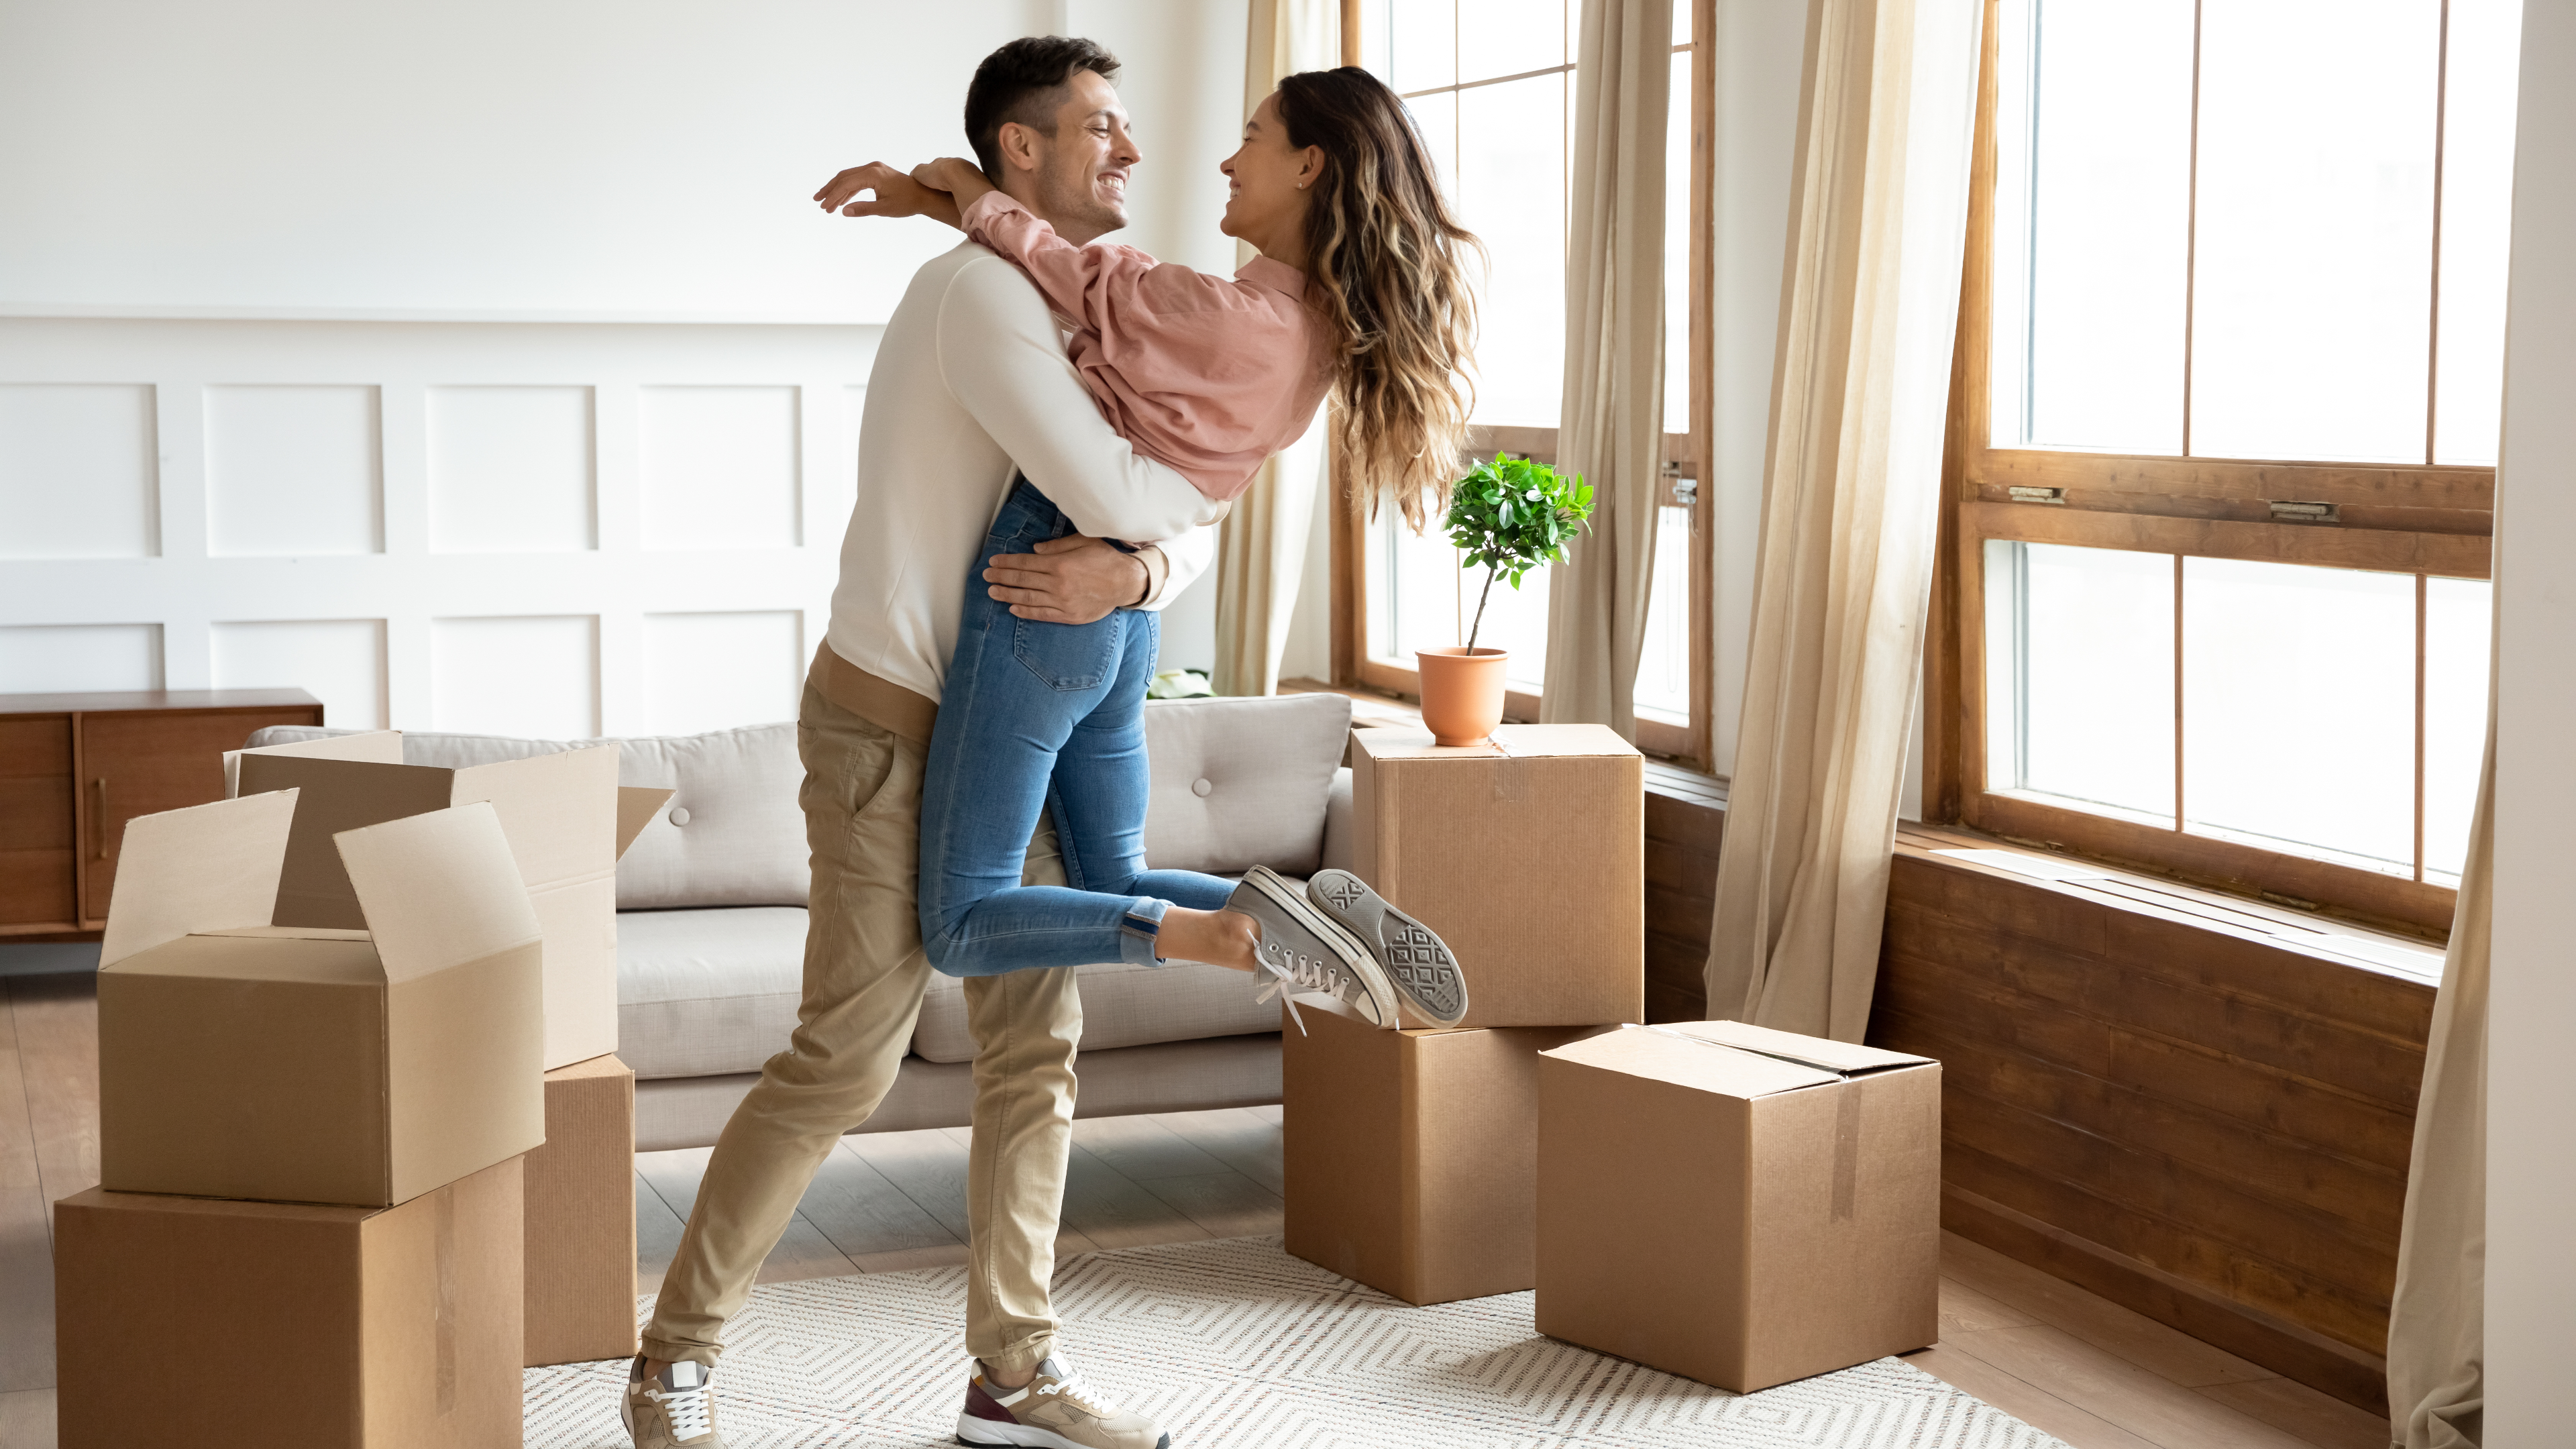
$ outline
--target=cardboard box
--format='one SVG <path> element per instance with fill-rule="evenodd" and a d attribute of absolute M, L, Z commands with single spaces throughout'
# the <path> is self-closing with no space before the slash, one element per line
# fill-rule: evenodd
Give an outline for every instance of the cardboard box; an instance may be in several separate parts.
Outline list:
<path fill-rule="evenodd" d="M 1552 1336 L 1741 1393 L 1927 1346 L 1937 1338 L 1940 1164 L 1940 1067 L 1932 1060 L 1726 1021 L 1628 1028 L 1546 1051 L 1539 1063 L 1537 1328 Z"/>
<path fill-rule="evenodd" d="M 634 1073 L 615 1056 L 604 1056 L 545 1074 L 545 1143 L 526 1156 L 525 1257 L 525 1365 L 529 1367 L 630 1357 L 637 1351 L 634 1129 Z"/>
<path fill-rule="evenodd" d="M 614 1052 L 618 1044 L 615 935 L 616 861 L 673 791 L 617 786 L 618 749 L 610 744 L 453 770 L 403 764 L 400 732 L 380 731 L 228 753 L 227 774 L 241 795 L 293 789 L 302 792 L 276 901 L 275 925 L 355 928 L 361 912 L 330 840 L 338 832 L 471 802 L 489 802 L 496 810 L 544 934 L 544 1066 L 549 1070 Z"/>
<path fill-rule="evenodd" d="M 1356 872 L 1393 903 L 1439 933 L 1460 962 L 1469 991 L 1468 1027 L 1544 1026 L 1641 1020 L 1643 1013 L 1643 758 L 1613 731 L 1598 725 L 1506 725 L 1485 746 L 1440 748 L 1424 730 L 1375 729 L 1355 731 L 1352 746 Z"/>
<path fill-rule="evenodd" d="M 481 1449 L 522 1444 L 520 1163 L 512 1158 L 389 1210 L 228 1201 L 86 1190 L 57 1204 L 54 1226 L 58 1432 L 63 1449 L 122 1449 L 183 1443 L 193 1449 Z"/>
<path fill-rule="evenodd" d="M 1288 1252 L 1411 1303 L 1426 1304 L 1528 1290 L 1535 1283 L 1536 1076 L 1539 1052 L 1602 1028 L 1586 1027 L 1394 1031 L 1369 1026 L 1336 1002 L 1300 995 L 1305 1034 L 1288 1024 L 1283 1045 L 1285 1244 Z"/>
<path fill-rule="evenodd" d="M 544 1139 L 538 926 L 491 805 L 473 804 L 343 833 L 336 842 L 369 931 L 268 926 L 297 801 L 292 793 L 258 795 L 139 818 L 128 824 L 101 950 L 98 996 L 101 1179 L 107 1190 L 382 1207 L 400 1203 L 535 1147 Z"/>

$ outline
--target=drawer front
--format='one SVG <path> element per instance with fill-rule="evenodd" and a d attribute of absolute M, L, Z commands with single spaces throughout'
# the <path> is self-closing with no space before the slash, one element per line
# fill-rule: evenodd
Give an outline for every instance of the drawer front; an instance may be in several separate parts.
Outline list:
<path fill-rule="evenodd" d="M 111 898 L 118 849 L 126 822 L 134 817 L 213 802 L 223 795 L 222 753 L 243 747 L 250 733 L 270 725 L 319 725 L 320 706 L 224 711 L 157 710 L 80 716 L 80 771 L 75 787 L 80 823 L 78 846 L 86 862 L 83 885 L 85 916 L 103 921 Z"/>
<path fill-rule="evenodd" d="M 72 721 L 70 715 L 0 718 L 0 926 L 69 926 L 76 921 L 74 894 L 74 851 L 76 828 L 72 783 Z"/>

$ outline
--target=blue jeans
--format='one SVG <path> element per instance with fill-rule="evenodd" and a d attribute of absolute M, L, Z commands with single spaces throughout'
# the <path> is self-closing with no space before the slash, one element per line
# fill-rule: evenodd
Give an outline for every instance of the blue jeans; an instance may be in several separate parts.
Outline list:
<path fill-rule="evenodd" d="M 1141 712 L 1158 653 L 1159 615 L 1126 608 L 1085 626 L 1021 620 L 989 595 L 980 575 L 989 556 L 1031 552 L 1035 543 L 1075 532 L 1069 520 L 1033 486 L 1017 481 L 968 576 L 960 627 L 926 760 L 919 829 L 920 867 L 917 900 L 924 951 L 935 970 L 960 978 L 1112 961 L 1157 965 L 1159 925 L 1169 906 L 1222 910 L 1233 884 L 1210 874 L 1145 869 L 1142 838 L 1150 785 Z M 1068 887 L 1021 886 L 1024 855 L 1042 808 L 1052 812 Z"/>

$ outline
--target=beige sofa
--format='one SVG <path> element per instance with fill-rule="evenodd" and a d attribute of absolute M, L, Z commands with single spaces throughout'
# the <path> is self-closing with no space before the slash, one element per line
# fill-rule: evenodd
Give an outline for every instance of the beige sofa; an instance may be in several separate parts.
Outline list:
<path fill-rule="evenodd" d="M 621 783 L 677 790 L 618 866 L 620 1055 L 638 1074 L 637 1145 L 642 1151 L 710 1145 L 767 1057 L 786 1046 L 800 996 L 808 879 L 794 725 L 777 723 L 698 735 L 621 739 Z M 1152 702 L 1145 711 L 1152 779 L 1146 838 L 1149 865 L 1235 875 L 1257 862 L 1297 877 L 1349 861 L 1349 774 L 1340 766 L 1350 725 L 1349 702 L 1337 695 Z M 1275 1103 L 1280 1094 L 1278 1012 L 1243 974 L 1196 963 L 1144 968 L 1115 963 L 1080 967 L 1085 1021 L 1077 1115 L 1101 1116 Z M 964 1125 L 968 1120 L 971 1055 L 960 982 L 935 975 L 896 1086 L 863 1131 Z M 409 763 L 458 767 L 592 743 L 413 732 L 404 738 Z M 306 739 L 337 731 L 271 727 L 251 737 L 255 746 Z"/>

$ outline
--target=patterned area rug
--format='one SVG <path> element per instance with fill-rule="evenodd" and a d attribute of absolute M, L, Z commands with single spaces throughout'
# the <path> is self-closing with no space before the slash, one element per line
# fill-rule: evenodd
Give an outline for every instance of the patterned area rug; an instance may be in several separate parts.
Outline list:
<path fill-rule="evenodd" d="M 1387 1449 L 1397 1446 L 1601 1446 L 1605 1449 L 1735 1449 L 2066 1449 L 2061 1442 L 1893 1358 L 1750 1395 L 1735 1395 L 1537 1335 L 1528 1292 L 1417 1309 L 1286 1255 L 1275 1237 L 1168 1245 L 1083 1255 L 1059 1268 L 1055 1299 L 1069 1326 L 1065 1346 L 1091 1381 L 1163 1423 L 1177 1449 Z M 732 1447 L 951 1444 L 967 1370 L 956 1337 L 962 1322 L 963 1268 L 766 1284 L 732 1325 L 718 1383 L 720 1423 Z M 528 1370 L 525 1438 L 530 1449 L 627 1449 L 616 1411 L 623 1363 Z"/>

